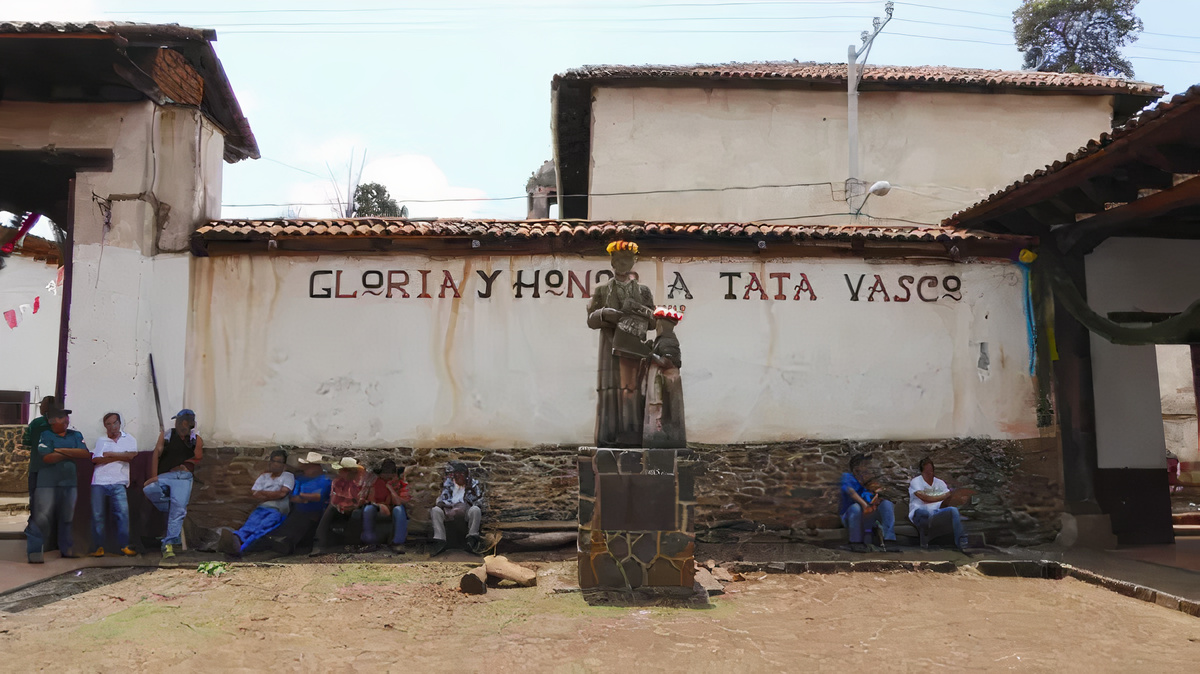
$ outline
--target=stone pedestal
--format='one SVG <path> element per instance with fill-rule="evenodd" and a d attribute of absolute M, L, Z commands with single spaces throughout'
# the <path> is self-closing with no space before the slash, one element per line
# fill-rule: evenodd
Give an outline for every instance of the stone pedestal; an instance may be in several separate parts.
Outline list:
<path fill-rule="evenodd" d="M 690 593 L 694 584 L 695 567 L 694 560 L 695 479 L 699 466 L 691 451 L 684 449 L 616 449 L 584 447 L 579 449 L 579 531 L 578 542 L 579 582 L 582 589 L 682 588 Z"/>

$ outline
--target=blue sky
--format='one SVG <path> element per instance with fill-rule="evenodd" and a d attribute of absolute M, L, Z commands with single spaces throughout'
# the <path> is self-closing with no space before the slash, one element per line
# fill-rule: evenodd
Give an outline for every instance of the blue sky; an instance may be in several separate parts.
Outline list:
<path fill-rule="evenodd" d="M 344 185 L 352 150 L 357 162 L 366 151 L 363 179 L 380 181 L 417 216 L 446 215 L 512 218 L 524 217 L 524 182 L 550 155 L 550 85 L 553 74 L 583 64 L 704 63 L 770 60 L 844 62 L 848 47 L 883 9 L 883 1 L 557 0 L 410 0 L 274 1 L 218 0 L 46 0 L 0 11 L 4 20 L 128 20 L 215 28 L 216 48 L 259 141 L 263 159 L 225 166 L 224 217 L 279 217 L 289 209 L 283 205 L 244 206 L 240 204 L 318 204 L 291 208 L 303 216 L 328 216 L 332 171 Z M 1018 69 L 1022 60 L 1012 43 L 1011 13 L 1020 3 L 1014 0 L 896 2 L 895 17 L 870 54 L 870 63 Z M 1200 82 L 1200 2 L 1142 0 L 1138 10 L 1147 32 L 1126 51 L 1139 79 L 1162 84 L 1173 93 Z M 491 201 L 416 203 L 410 199 L 482 199 Z"/>

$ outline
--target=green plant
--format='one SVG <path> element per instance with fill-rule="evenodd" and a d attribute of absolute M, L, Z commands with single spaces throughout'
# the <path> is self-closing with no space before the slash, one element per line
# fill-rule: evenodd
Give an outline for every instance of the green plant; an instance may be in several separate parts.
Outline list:
<path fill-rule="evenodd" d="M 200 563 L 197 569 L 198 572 L 203 573 L 211 577 L 218 577 L 230 570 L 227 562 L 209 561 Z"/>

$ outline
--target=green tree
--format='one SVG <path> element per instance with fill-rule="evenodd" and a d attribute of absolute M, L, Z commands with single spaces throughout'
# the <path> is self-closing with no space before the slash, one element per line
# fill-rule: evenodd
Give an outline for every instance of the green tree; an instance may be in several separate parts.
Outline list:
<path fill-rule="evenodd" d="M 390 196 L 386 187 L 378 183 L 366 183 L 358 185 L 354 193 L 354 215 L 360 217 L 408 217 L 407 207 L 401 206 Z"/>
<path fill-rule="evenodd" d="M 1134 77 L 1133 67 L 1120 53 L 1120 48 L 1136 40 L 1143 27 L 1142 21 L 1133 14 L 1139 0 L 1025 0 L 1013 14 L 1015 40 L 1018 48 L 1025 56 L 1023 68 L 1049 72 L 1080 73 Z"/>

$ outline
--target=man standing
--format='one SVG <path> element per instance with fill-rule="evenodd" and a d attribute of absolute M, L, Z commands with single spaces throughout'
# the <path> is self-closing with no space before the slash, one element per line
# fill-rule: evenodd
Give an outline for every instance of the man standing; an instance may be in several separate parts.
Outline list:
<path fill-rule="evenodd" d="M 348 521 L 362 513 L 360 507 L 365 502 L 367 487 L 364 477 L 364 467 L 351 457 L 345 457 L 332 465 L 338 472 L 338 477 L 332 484 L 329 507 L 324 512 L 318 525 L 315 544 L 309 556 L 318 556 L 324 554 L 328 546 L 328 537 L 335 521 Z"/>
<path fill-rule="evenodd" d="M 76 470 L 74 459 L 90 459 L 91 455 L 80 432 L 68 429 L 70 410 L 51 410 L 47 416 L 50 428 L 41 434 L 37 447 L 42 463 L 37 475 L 37 486 L 33 512 L 34 525 L 27 534 L 27 554 L 29 563 L 43 563 L 44 533 L 50 531 L 51 523 L 57 521 L 60 555 L 65 558 L 74 558 L 72 524 L 77 495 Z"/>
<path fill-rule="evenodd" d="M 93 557 L 103 557 L 106 538 L 106 504 L 117 525 L 116 542 L 121 553 L 127 556 L 135 556 L 137 552 L 129 547 L 129 511 L 127 489 L 130 479 L 129 463 L 138 453 L 136 439 L 122 431 L 122 421 L 119 413 L 111 412 L 102 417 L 106 433 L 98 438 L 92 450 L 92 461 L 94 465 L 91 486 L 92 532 L 92 551 L 88 554 Z"/>
<path fill-rule="evenodd" d="M 467 545 L 472 552 L 477 552 L 480 540 L 481 509 L 484 504 L 482 487 L 478 481 L 470 478 L 466 464 L 456 461 L 449 464 L 441 493 L 435 505 L 430 512 L 432 525 L 434 530 L 434 545 L 430 553 L 431 557 L 442 553 L 446 548 L 446 539 L 445 520 L 467 520 L 468 527 Z"/>
<path fill-rule="evenodd" d="M 890 544 L 892 550 L 898 551 L 894 530 L 894 507 L 892 502 L 882 498 L 877 489 L 866 486 L 874 480 L 876 476 L 869 455 L 859 453 L 851 457 L 849 464 L 850 472 L 843 474 L 841 482 L 841 496 L 839 515 L 848 531 L 851 550 L 857 552 L 865 552 L 873 548 L 864 542 L 865 535 L 871 532 L 873 523 L 878 522 L 881 526 L 883 552 L 887 552 Z"/>
<path fill-rule="evenodd" d="M 225 553 L 240 556 L 256 541 L 278 527 L 284 521 L 289 509 L 289 497 L 295 483 L 292 473 L 286 471 L 287 461 L 287 453 L 283 450 L 275 450 L 269 455 L 268 471 L 261 474 L 252 486 L 252 497 L 262 503 L 253 510 L 241 528 L 235 531 L 225 528 L 221 529 L 218 545 L 218 550 Z"/>
<path fill-rule="evenodd" d="M 390 541 L 390 548 L 394 554 L 403 554 L 408 527 L 406 505 L 411 499 L 409 486 L 398 473 L 395 461 L 391 459 L 385 459 L 376 471 L 377 479 L 373 482 L 368 497 L 368 503 L 364 506 L 362 539 L 365 544 L 372 547 L 378 545 L 378 538 L 375 532 L 375 522 L 377 515 L 385 519 L 391 517 L 393 525 L 393 532 Z"/>
<path fill-rule="evenodd" d="M 946 483 L 941 479 L 936 477 L 934 464 L 930 458 L 924 456 L 919 463 L 920 474 L 912 479 L 909 486 L 909 519 L 918 530 L 922 547 L 927 547 L 930 529 L 948 523 L 952 526 L 956 548 L 965 553 L 967 541 L 958 508 L 953 506 L 941 507 L 951 495 L 951 491 Z"/>
<path fill-rule="evenodd" d="M 203 456 L 203 442 L 195 430 L 195 413 L 189 409 L 184 409 L 172 418 L 176 424 L 165 436 L 161 434 L 155 448 L 153 460 L 157 467 L 157 474 L 146 481 L 143 491 L 148 500 L 160 511 L 168 514 L 166 530 L 162 543 L 162 555 L 165 560 L 175 556 L 175 545 L 182 545 L 182 531 L 193 484 L 193 471 Z"/>
<path fill-rule="evenodd" d="M 40 416 L 31 421 L 26 430 L 23 440 L 24 445 L 29 453 L 28 480 L 29 506 L 30 512 L 26 532 L 28 538 L 29 529 L 33 526 L 33 515 L 35 494 L 37 486 L 37 474 L 43 464 L 38 449 L 41 434 L 50 429 L 47 415 L 58 406 L 54 396 L 46 396 L 40 401 L 39 408 Z"/>
<path fill-rule="evenodd" d="M 297 546 L 313 535 L 329 503 L 332 484 L 332 480 L 324 474 L 322 465 L 323 457 L 319 452 L 311 452 L 298 460 L 302 473 L 296 480 L 289 500 L 291 505 L 289 514 L 282 524 L 268 534 L 265 540 L 275 552 L 285 555 L 291 555 Z"/>

